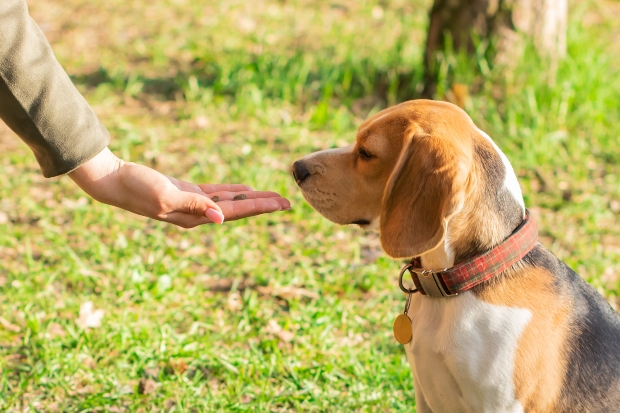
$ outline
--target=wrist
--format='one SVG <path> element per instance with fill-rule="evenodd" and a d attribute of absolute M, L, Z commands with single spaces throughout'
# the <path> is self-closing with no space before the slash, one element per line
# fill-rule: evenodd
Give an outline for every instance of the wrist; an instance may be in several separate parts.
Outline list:
<path fill-rule="evenodd" d="M 89 195 L 98 201 L 110 204 L 117 204 L 118 192 L 113 190 L 114 184 L 119 178 L 119 173 L 125 162 L 121 159 L 117 157 L 106 147 L 100 153 L 75 170 L 68 174 L 71 179 L 83 190 Z"/>

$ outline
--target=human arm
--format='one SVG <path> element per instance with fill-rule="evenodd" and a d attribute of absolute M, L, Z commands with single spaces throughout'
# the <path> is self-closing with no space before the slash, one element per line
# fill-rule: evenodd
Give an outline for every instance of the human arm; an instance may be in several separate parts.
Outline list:
<path fill-rule="evenodd" d="M 290 209 L 290 202 L 274 192 L 253 191 L 246 185 L 235 184 L 197 185 L 166 176 L 145 166 L 123 161 L 115 156 L 107 148 L 69 175 L 82 189 L 96 200 L 145 216 L 189 228 L 212 222 L 221 224 L 224 220 L 228 221 L 281 210 Z M 232 200 L 238 194 L 245 194 L 246 200 Z M 212 200 L 215 195 L 220 199 L 217 203 Z"/>

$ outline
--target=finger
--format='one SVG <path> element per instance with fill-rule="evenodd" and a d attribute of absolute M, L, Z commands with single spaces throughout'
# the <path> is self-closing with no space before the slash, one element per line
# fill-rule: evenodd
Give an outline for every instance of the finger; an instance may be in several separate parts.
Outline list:
<path fill-rule="evenodd" d="M 220 212 L 210 208 L 208 208 L 205 213 L 205 216 L 211 220 L 213 222 L 221 225 L 224 221 L 225 217 L 224 217 L 223 213 Z"/>
<path fill-rule="evenodd" d="M 284 198 L 278 197 L 272 197 L 268 198 L 263 198 L 249 199 L 238 201 L 223 201 L 219 203 L 226 220 L 227 221 L 231 221 L 252 216 L 273 212 L 285 209 L 290 209 L 290 202 Z"/>
<path fill-rule="evenodd" d="M 222 192 L 220 191 L 229 192 L 253 191 L 252 187 L 242 184 L 200 184 L 196 186 L 198 186 L 204 193 L 210 194 L 214 192 Z"/>
<path fill-rule="evenodd" d="M 241 191 L 237 192 L 221 191 L 217 191 L 219 192 L 209 193 L 208 195 L 212 200 L 216 196 L 215 202 L 228 201 L 232 200 L 236 197 L 240 195 L 245 195 L 245 199 L 270 198 L 274 198 L 281 197 L 281 195 L 275 192 L 267 191 Z"/>
<path fill-rule="evenodd" d="M 230 221 L 271 212 L 290 209 L 290 202 L 283 198 L 261 198 L 257 199 L 250 199 L 242 201 L 222 201 L 222 207 L 225 217 L 225 221 Z M 164 221 L 172 223 L 185 228 L 192 228 L 201 225 L 215 223 L 206 216 L 199 216 L 183 212 L 174 212 L 167 215 Z"/>
<path fill-rule="evenodd" d="M 190 214 L 181 212 L 174 212 L 167 215 L 166 219 L 163 219 L 163 221 L 171 223 L 184 228 L 192 228 L 200 225 L 207 224 L 213 224 L 214 222 L 205 216 L 200 217 L 200 216 Z"/>
<path fill-rule="evenodd" d="M 179 191 L 171 193 L 172 200 L 170 202 L 170 213 L 177 212 L 186 213 L 198 216 L 204 216 L 209 208 L 217 212 L 222 213 L 221 209 L 216 203 L 206 196 L 202 194 L 197 194 L 189 192 Z"/>

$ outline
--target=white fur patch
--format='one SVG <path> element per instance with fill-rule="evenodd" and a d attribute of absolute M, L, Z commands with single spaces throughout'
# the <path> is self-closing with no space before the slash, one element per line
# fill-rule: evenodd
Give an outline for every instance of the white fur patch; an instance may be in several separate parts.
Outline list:
<path fill-rule="evenodd" d="M 446 298 L 431 298 L 414 294 L 409 312 L 413 327 L 413 340 L 404 347 L 415 378 L 416 402 L 420 413 L 429 411 L 454 413 L 463 412 L 523 412 L 523 405 L 516 399 L 513 378 L 514 363 L 518 340 L 532 316 L 530 310 L 490 304 L 479 299 L 471 292 L 466 292 L 456 297 Z"/>
<path fill-rule="evenodd" d="M 489 140 L 494 147 L 498 153 L 504 165 L 506 173 L 505 172 L 504 186 L 510 193 L 522 208 L 523 210 L 523 217 L 525 217 L 525 207 L 523 199 L 522 192 L 517 179 L 516 175 L 512 166 L 506 156 L 495 143 L 490 137 L 490 136 L 483 131 L 477 128 L 482 136 Z"/>
<path fill-rule="evenodd" d="M 449 234 L 446 233 L 442 244 L 441 244 L 434 249 L 426 252 L 420 256 L 421 260 L 422 268 L 429 269 L 442 269 L 452 267 L 454 264 L 455 258 L 455 254 L 449 243 Z"/>

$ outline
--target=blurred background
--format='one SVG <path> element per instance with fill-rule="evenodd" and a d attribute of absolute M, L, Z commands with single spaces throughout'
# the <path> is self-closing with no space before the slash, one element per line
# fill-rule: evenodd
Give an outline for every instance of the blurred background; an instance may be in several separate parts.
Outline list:
<path fill-rule="evenodd" d="M 111 149 L 122 158 L 152 166 L 163 173 L 194 182 L 244 182 L 257 189 L 278 191 L 293 201 L 293 211 L 185 231 L 93 202 L 67 178 L 43 179 L 32 154 L 4 124 L 0 129 L 0 290 L 0 408 L 4 411 L 76 412 L 329 411 L 415 411 L 413 380 L 402 348 L 392 337 L 392 322 L 405 303 L 396 281 L 400 264 L 381 253 L 378 236 L 328 222 L 306 204 L 288 171 L 293 161 L 312 151 L 349 144 L 363 119 L 392 104 L 424 96 L 450 101 L 463 107 L 506 153 L 518 173 L 526 202 L 536 217 L 543 243 L 591 283 L 617 308 L 620 291 L 620 165 L 619 133 L 620 115 L 620 2 L 608 0 L 571 0 L 565 15 L 562 1 L 523 2 L 402 0 L 326 1 L 304 0 L 205 1 L 183 0 L 30 0 L 31 14 L 51 43 L 57 57 L 112 134 Z"/>

